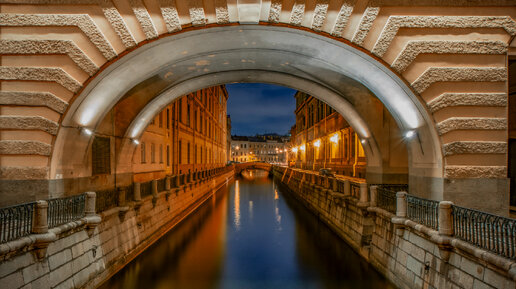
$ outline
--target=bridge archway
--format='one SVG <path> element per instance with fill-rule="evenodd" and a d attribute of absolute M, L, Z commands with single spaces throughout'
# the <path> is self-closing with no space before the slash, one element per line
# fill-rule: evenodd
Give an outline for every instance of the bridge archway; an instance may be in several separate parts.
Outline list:
<path fill-rule="evenodd" d="M 135 147 L 131 142 L 139 137 L 154 115 L 179 96 L 209 86 L 233 82 L 263 82 L 285 85 L 308 93 L 324 101 L 341 113 L 367 144 L 365 148 L 370 182 L 384 182 L 387 175 L 397 175 L 399 171 L 391 170 L 385 159 L 389 155 L 388 144 L 394 136 L 399 142 L 407 141 L 409 183 L 426 197 L 442 199 L 443 164 L 440 141 L 434 123 L 425 106 L 404 81 L 382 63 L 369 54 L 346 43 L 306 31 L 283 27 L 254 25 L 250 26 L 229 26 L 190 31 L 159 39 L 134 50 L 109 66 L 92 80 L 72 104 L 64 118 L 53 149 L 50 177 L 54 178 L 58 173 L 67 176 L 88 175 L 88 152 L 92 138 L 80 133 L 84 128 L 100 133 L 108 125 L 115 124 L 116 130 L 112 132 L 118 139 L 117 144 L 116 173 L 130 172 L 130 159 Z M 397 124 L 393 133 L 384 135 L 384 119 L 392 117 Z M 407 140 L 402 139 L 406 131 L 415 131 L 417 137 Z M 123 115 L 112 113 L 116 107 L 125 109 Z M 385 111 L 386 115 L 378 115 L 377 111 Z"/>

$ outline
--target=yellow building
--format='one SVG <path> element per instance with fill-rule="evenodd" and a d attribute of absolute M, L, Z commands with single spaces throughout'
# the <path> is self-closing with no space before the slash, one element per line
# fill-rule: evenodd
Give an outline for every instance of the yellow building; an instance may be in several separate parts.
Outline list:
<path fill-rule="evenodd" d="M 144 181 L 163 177 L 167 174 L 181 174 L 224 166 L 227 161 L 227 100 L 228 96 L 225 86 L 217 86 L 200 90 L 182 97 L 169 105 L 157 115 L 139 140 L 139 144 L 133 156 L 133 168 L 135 181 Z"/>
<path fill-rule="evenodd" d="M 317 170 L 321 168 L 330 168 L 338 174 L 358 177 L 365 177 L 365 173 L 366 161 L 364 151 L 359 138 L 354 131 L 339 113 L 323 102 L 311 96 L 301 92 L 295 93 L 296 103 L 296 123 L 291 130 L 291 150 L 289 160 L 289 165 L 300 168 L 313 170 Z"/>

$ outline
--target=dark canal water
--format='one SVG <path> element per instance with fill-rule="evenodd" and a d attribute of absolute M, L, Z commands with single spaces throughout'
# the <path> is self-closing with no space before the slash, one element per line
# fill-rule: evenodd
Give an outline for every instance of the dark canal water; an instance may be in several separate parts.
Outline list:
<path fill-rule="evenodd" d="M 257 172 L 253 174 L 255 179 L 238 179 L 222 189 L 182 223 L 172 230 L 101 287 L 102 289 L 113 288 L 135 289 L 170 288 L 233 288 L 237 289 L 266 288 L 394 288 L 366 262 L 313 215 L 289 195 L 284 194 L 271 179 Z"/>

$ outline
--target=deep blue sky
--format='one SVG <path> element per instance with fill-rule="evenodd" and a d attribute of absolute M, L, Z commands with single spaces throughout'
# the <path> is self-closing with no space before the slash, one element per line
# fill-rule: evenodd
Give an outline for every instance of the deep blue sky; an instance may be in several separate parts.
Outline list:
<path fill-rule="evenodd" d="M 291 127 L 295 122 L 295 117 L 294 113 L 295 107 L 295 100 L 294 95 L 296 90 L 280 86 L 258 83 L 238 83 L 234 84 L 227 84 L 226 86 L 229 96 L 227 110 L 231 117 L 232 130 L 231 135 L 241 135 L 252 136 L 257 134 L 270 133 L 285 134 L 289 133 Z"/>

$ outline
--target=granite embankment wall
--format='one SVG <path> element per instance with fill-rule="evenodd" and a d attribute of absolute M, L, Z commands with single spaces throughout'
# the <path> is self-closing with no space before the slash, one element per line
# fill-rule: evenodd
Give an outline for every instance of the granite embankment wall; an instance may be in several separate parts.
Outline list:
<path fill-rule="evenodd" d="M 286 190 L 299 200 L 348 243 L 364 258 L 373 265 L 399 288 L 437 288 L 512 289 L 516 288 L 516 261 L 498 256 L 452 237 L 443 237 L 436 231 L 405 218 L 401 218 L 380 208 L 373 206 L 376 202 L 369 202 L 369 192 L 365 195 L 342 194 L 332 182 L 332 178 L 315 178 L 311 172 L 275 167 L 273 171 L 274 176 Z M 362 184 L 361 189 L 368 188 Z"/>
<path fill-rule="evenodd" d="M 124 207 L 115 207 L 102 212 L 100 216 L 86 217 L 49 230 L 46 234 L 34 234 L 0 245 L 0 288 L 94 288 L 109 278 L 193 211 L 234 176 L 234 169 L 222 171 L 214 176 L 193 181 L 179 187 L 142 198 L 140 202 L 127 202 Z M 47 249 L 40 249 L 44 238 L 48 238 Z"/>

